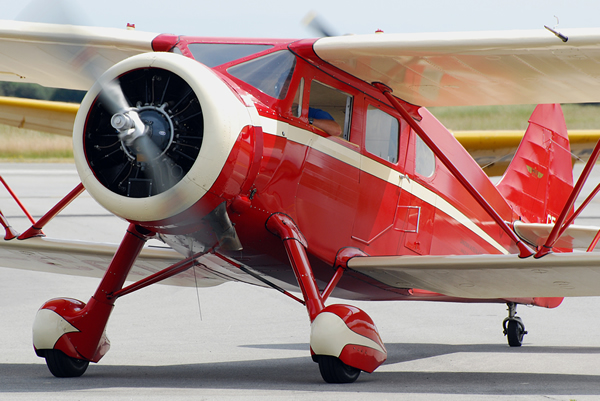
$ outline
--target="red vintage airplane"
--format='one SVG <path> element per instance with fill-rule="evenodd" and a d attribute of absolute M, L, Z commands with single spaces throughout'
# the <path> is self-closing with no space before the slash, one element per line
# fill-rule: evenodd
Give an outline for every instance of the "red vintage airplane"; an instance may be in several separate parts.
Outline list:
<path fill-rule="evenodd" d="M 6 236 L 0 248 L 2 266 L 103 277 L 88 304 L 72 299 L 51 299 L 38 310 L 33 329 L 33 345 L 55 376 L 79 376 L 109 350 L 104 328 L 117 298 L 158 282 L 181 285 L 215 285 L 231 279 L 274 288 L 306 306 L 311 323 L 310 352 L 326 382 L 354 382 L 362 371 L 372 372 L 386 360 L 386 349 L 370 316 L 350 304 L 325 305 L 330 295 L 351 300 L 407 300 L 507 303 L 510 314 L 502 324 L 510 346 L 520 346 L 526 330 L 516 311 L 517 303 L 556 308 L 565 296 L 599 295 L 600 256 L 592 251 L 600 236 L 599 228 L 574 226 L 574 202 L 600 152 L 597 144 L 578 183 L 573 185 L 568 135 L 559 105 L 538 105 L 514 159 L 500 182 L 495 186 L 469 154 L 423 106 L 485 104 L 581 102 L 600 102 L 597 61 L 600 57 L 600 29 L 561 31 L 562 39 L 545 30 L 534 31 L 439 34 L 380 34 L 299 40 L 199 38 L 118 30 L 3 21 L 0 25 L 0 76 L 6 80 L 36 82 L 44 85 L 88 90 L 75 119 L 73 137 L 75 161 L 82 183 L 26 231 L 18 234 L 0 213 Z M 43 238 L 43 226 L 84 190 L 109 211 L 131 223 L 119 246 Z M 167 244 L 167 250 L 143 248 L 151 237 Z"/>

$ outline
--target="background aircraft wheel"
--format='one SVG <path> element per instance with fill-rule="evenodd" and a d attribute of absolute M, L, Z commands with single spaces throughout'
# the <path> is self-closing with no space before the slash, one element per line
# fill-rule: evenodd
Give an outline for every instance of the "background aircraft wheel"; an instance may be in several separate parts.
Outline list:
<path fill-rule="evenodd" d="M 61 351 L 54 349 L 45 351 L 45 357 L 48 368 L 55 377 L 79 377 L 85 372 L 89 364 L 89 361 L 73 358 L 68 356 Z"/>
<path fill-rule="evenodd" d="M 331 356 L 320 356 L 318 361 L 319 369 L 323 379 L 328 383 L 351 383 L 357 380 L 361 372 L 359 369 L 346 365 L 338 358 Z"/>
<path fill-rule="evenodd" d="M 520 347 L 522 344 L 523 338 L 526 333 L 522 324 L 515 320 L 510 320 L 508 323 L 506 333 L 508 341 L 509 346 L 514 347 Z"/>

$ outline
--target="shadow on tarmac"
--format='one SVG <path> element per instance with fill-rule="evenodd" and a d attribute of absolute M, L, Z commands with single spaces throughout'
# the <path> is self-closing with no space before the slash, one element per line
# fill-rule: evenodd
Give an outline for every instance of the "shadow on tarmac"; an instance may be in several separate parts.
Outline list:
<path fill-rule="evenodd" d="M 372 374 L 363 373 L 356 383 L 347 385 L 328 385 L 322 381 L 316 364 L 308 357 L 289 358 L 163 366 L 137 366 L 91 365 L 83 378 L 61 379 L 53 378 L 44 364 L 0 364 L 0 393 L 14 393 L 59 392 L 108 388 L 127 388 L 162 389 L 175 388 L 198 389 L 241 389 L 256 390 L 265 389 L 295 391 L 390 393 L 405 394 L 414 393 L 513 395 L 567 395 L 571 394 L 590 395 L 600 395 L 600 377 L 595 375 L 567 374 L 519 373 L 516 365 L 514 373 L 498 372 L 429 372 L 377 371 Z M 512 353 L 578 354 L 599 354 L 600 347 L 527 347 L 512 349 L 507 346 L 482 344 L 476 345 L 408 344 L 387 344 L 390 357 L 387 364 L 398 363 L 447 354 L 469 352 L 506 353 L 508 359 Z M 243 347 L 293 349 L 308 349 L 308 344 L 278 344 L 272 345 L 247 345 Z"/>

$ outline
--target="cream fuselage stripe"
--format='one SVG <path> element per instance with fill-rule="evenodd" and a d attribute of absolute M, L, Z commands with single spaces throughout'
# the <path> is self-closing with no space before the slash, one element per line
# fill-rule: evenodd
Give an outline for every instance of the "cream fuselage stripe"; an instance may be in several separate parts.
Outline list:
<path fill-rule="evenodd" d="M 310 132 L 290 125 L 284 122 L 261 116 L 263 133 L 283 137 L 294 142 L 310 147 L 351 166 L 397 186 L 436 208 L 451 217 L 487 242 L 503 254 L 510 254 L 507 250 L 465 215 L 437 194 L 413 180 L 409 180 L 402 174 L 374 160 L 333 141 Z"/>

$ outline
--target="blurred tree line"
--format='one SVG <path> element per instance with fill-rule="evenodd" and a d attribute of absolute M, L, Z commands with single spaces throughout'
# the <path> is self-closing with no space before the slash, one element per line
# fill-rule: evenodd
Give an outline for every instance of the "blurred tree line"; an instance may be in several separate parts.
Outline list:
<path fill-rule="evenodd" d="M 44 87 L 37 84 L 10 82 L 0 82 L 0 96 L 14 97 L 34 99 L 80 103 L 86 92 L 80 91 L 63 89 Z"/>

